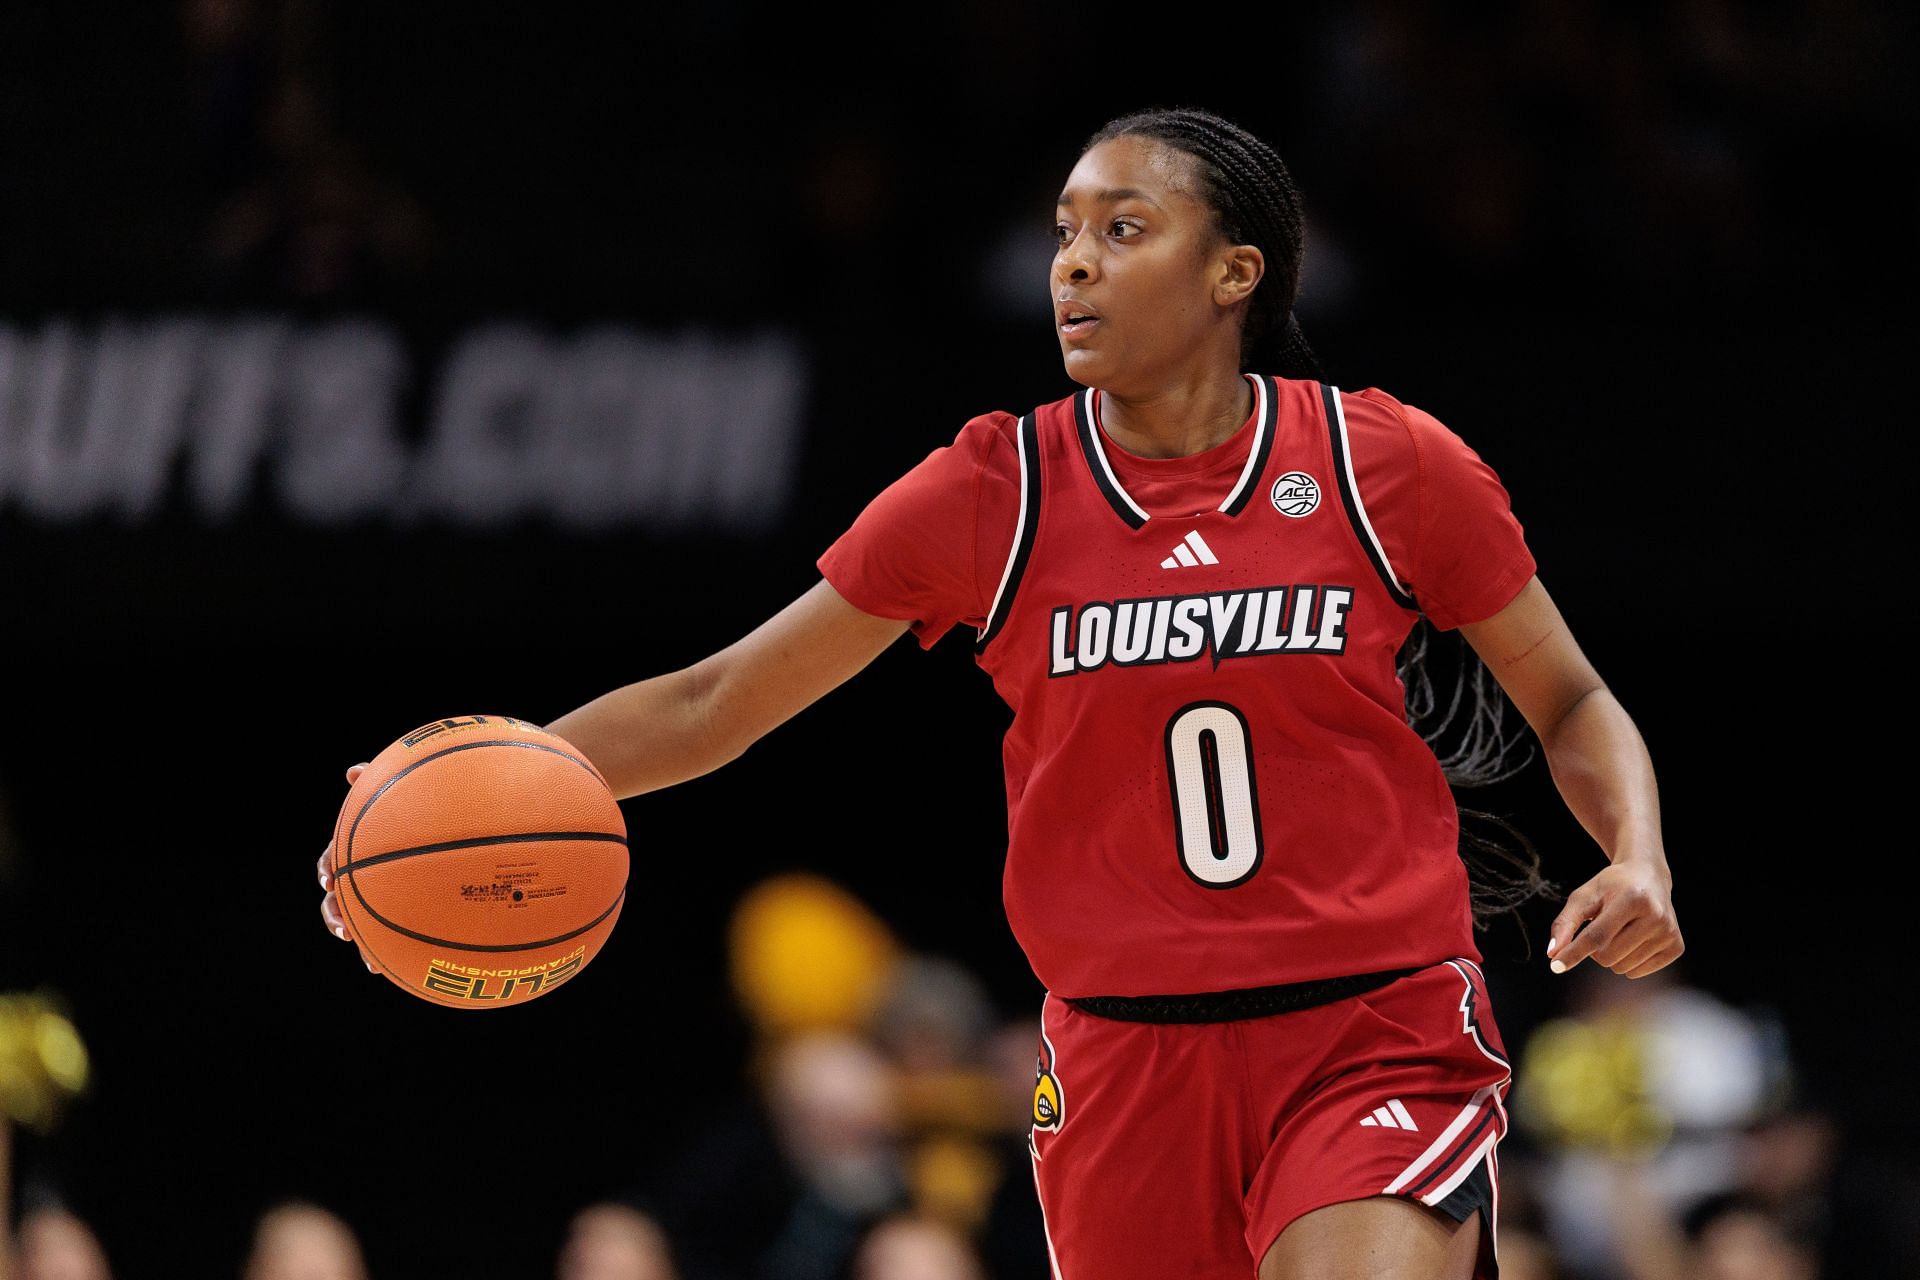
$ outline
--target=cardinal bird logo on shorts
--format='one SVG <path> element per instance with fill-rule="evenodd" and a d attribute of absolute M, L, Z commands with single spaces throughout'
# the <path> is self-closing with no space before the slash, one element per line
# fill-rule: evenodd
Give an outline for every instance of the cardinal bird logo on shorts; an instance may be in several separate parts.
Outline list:
<path fill-rule="evenodd" d="M 1032 1124 L 1035 1130 L 1057 1131 L 1063 1117 L 1063 1095 L 1058 1081 L 1053 1072 L 1054 1051 L 1043 1033 L 1041 1043 L 1041 1051 L 1036 1064 L 1036 1080 L 1033 1099 Z"/>

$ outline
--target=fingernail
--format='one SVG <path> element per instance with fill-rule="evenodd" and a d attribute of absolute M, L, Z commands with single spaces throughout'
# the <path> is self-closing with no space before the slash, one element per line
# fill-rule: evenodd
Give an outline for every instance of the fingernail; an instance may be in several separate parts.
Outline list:
<path fill-rule="evenodd" d="M 1546 952 L 1550 955 L 1557 950 L 1557 938 L 1550 937 Z"/>
<path fill-rule="evenodd" d="M 1560 960 L 1556 959 L 1550 962 L 1550 970 L 1555 973 L 1562 973 L 1566 971 L 1566 967 Z"/>
<path fill-rule="evenodd" d="M 371 962 L 367 962 L 367 969 L 370 974 L 376 974 L 379 972 Z"/>
<path fill-rule="evenodd" d="M 343 928 L 336 926 L 330 926 L 333 932 L 340 940 L 344 941 L 348 940 L 347 935 Z"/>

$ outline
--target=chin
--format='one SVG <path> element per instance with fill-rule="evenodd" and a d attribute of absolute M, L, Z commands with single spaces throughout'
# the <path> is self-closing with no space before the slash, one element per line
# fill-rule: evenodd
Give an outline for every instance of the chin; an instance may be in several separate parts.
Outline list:
<path fill-rule="evenodd" d="M 1093 387 L 1104 385 L 1107 377 L 1109 363 L 1103 353 L 1095 352 L 1082 347 L 1063 346 L 1062 357 L 1064 370 L 1070 378 L 1084 386 Z"/>

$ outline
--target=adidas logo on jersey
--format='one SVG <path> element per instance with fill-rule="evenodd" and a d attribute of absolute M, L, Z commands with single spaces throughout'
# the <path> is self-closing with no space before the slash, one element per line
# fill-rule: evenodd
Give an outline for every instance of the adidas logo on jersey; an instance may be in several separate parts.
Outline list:
<path fill-rule="evenodd" d="M 1161 562 L 1161 568 L 1171 569 L 1196 566 L 1200 564 L 1218 564 L 1219 560 L 1197 530 L 1190 530 L 1182 541 L 1174 546 L 1173 553 Z"/>
<path fill-rule="evenodd" d="M 1383 1106 L 1375 1108 L 1372 1114 L 1360 1120 L 1360 1125 L 1401 1129 L 1417 1132 L 1418 1128 L 1410 1114 L 1399 1099 L 1391 1099 Z"/>

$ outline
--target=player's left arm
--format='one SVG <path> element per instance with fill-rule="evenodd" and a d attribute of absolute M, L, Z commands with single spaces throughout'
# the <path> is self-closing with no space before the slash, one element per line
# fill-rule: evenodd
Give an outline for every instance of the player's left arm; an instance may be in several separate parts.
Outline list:
<path fill-rule="evenodd" d="M 1547 953 L 1560 973 L 1589 956 L 1615 972 L 1636 979 L 1665 967 L 1683 953 L 1684 945 L 1671 900 L 1672 878 L 1663 849 L 1656 783 L 1650 757 L 1637 728 L 1585 656 L 1537 575 L 1502 610 L 1487 619 L 1458 627 L 1541 740 L 1553 779 L 1569 808 L 1612 863 L 1572 893 L 1554 923 Z"/>

